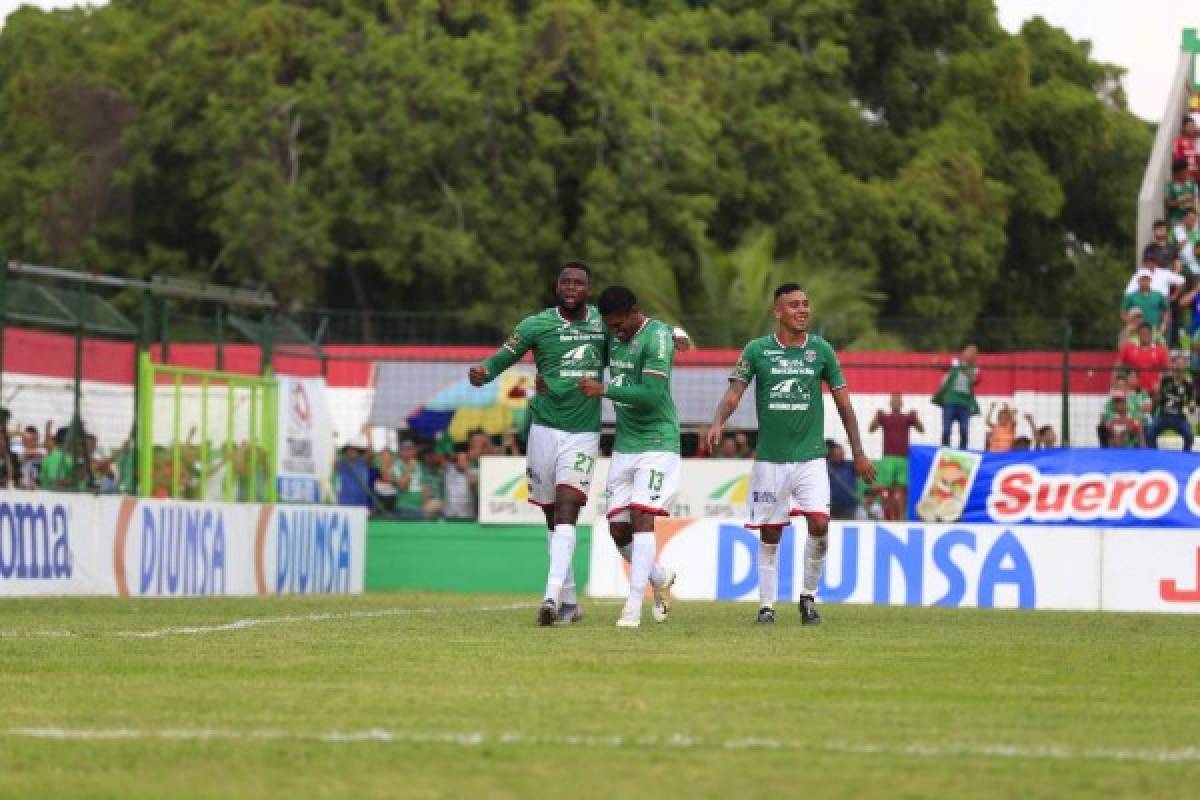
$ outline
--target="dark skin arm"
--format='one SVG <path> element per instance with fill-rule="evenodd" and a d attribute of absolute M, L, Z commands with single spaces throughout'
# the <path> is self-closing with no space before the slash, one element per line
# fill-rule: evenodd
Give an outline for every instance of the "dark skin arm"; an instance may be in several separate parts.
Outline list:
<path fill-rule="evenodd" d="M 849 390 L 845 387 L 841 387 L 832 391 L 832 396 L 847 435 L 854 461 L 856 474 L 868 484 L 874 484 L 876 479 L 876 467 L 866 456 L 862 445 L 858 422 L 850 400 Z"/>

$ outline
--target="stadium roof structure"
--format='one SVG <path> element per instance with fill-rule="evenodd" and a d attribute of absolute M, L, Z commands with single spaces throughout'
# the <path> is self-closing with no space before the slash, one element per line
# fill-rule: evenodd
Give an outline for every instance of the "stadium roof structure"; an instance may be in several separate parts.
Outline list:
<path fill-rule="evenodd" d="M 275 351 L 291 354 L 299 353 L 303 355 L 319 358 L 325 356 L 318 339 L 308 334 L 292 320 L 285 318 L 276 318 L 267 323 L 231 314 L 227 319 L 230 326 L 249 340 L 263 347 L 269 347 Z"/>
<path fill-rule="evenodd" d="M 8 280 L 5 290 L 5 317 L 10 320 L 42 327 L 76 330 L 107 336 L 130 338 L 137 334 L 138 327 L 105 299 L 94 294 L 86 294 L 27 279 Z"/>

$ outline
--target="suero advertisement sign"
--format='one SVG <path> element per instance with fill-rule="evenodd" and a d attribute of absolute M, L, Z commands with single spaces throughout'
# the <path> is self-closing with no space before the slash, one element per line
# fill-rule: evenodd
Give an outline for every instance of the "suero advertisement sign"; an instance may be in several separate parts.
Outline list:
<path fill-rule="evenodd" d="M 1200 455 L 1156 450 L 1075 449 L 990 453 L 915 446 L 910 450 L 910 517 L 925 522 L 1077 525 L 1115 527 L 1200 528 Z"/>

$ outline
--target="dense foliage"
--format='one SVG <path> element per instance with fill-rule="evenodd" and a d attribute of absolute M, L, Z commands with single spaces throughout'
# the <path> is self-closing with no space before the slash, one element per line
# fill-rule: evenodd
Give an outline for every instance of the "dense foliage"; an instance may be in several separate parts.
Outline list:
<path fill-rule="evenodd" d="M 629 282 L 656 313 L 694 321 L 694 333 L 704 344 L 731 345 L 763 324 L 763 286 L 785 276 L 811 285 L 816 314 L 845 342 L 953 346 L 995 318 L 1091 320 L 1113 307 L 1131 265 L 1135 193 L 1151 139 L 1150 127 L 1126 112 L 1117 68 L 1090 60 L 1089 47 L 1037 18 L 1014 37 L 998 27 L 990 0 L 582 0 L 479 2 L 448 0 L 116 0 L 92 11 L 17 11 L 0 34 L 0 244 L 21 258 L 137 276 L 163 274 L 266 287 L 293 305 L 406 310 L 456 309 L 470 322 L 509 323 L 547 295 L 554 264 L 575 255 L 595 263 L 602 281 Z"/>

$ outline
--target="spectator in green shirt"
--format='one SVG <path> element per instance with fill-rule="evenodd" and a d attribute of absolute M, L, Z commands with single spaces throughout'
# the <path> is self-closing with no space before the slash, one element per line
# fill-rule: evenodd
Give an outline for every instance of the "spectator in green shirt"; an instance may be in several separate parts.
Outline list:
<path fill-rule="evenodd" d="M 404 518 L 420 519 L 424 517 L 426 475 L 428 470 L 418 461 L 416 446 L 411 442 L 405 441 L 400 444 L 397 457 L 393 466 L 392 481 L 396 489 L 395 515 Z"/>
<path fill-rule="evenodd" d="M 1182 220 L 1187 210 L 1196 207 L 1197 186 L 1190 176 L 1188 170 L 1188 163 L 1186 159 L 1175 159 L 1172 163 L 1172 179 L 1166 187 L 1165 200 L 1168 221 L 1172 222 Z"/>
<path fill-rule="evenodd" d="M 1121 304 L 1121 317 L 1128 324 L 1135 308 L 1139 310 L 1143 321 L 1159 334 L 1165 336 L 1170 317 L 1170 308 L 1166 297 L 1159 292 L 1154 291 L 1151 285 L 1153 274 L 1149 269 L 1140 268 L 1136 274 L 1138 289 L 1125 295 Z"/>
<path fill-rule="evenodd" d="M 1129 413 L 1126 396 L 1119 392 L 1114 392 L 1111 398 L 1111 409 L 1105 411 L 1102 415 L 1100 424 L 1107 432 L 1105 447 L 1130 449 L 1145 447 L 1144 429 L 1143 425 Z"/>
<path fill-rule="evenodd" d="M 978 349 L 973 343 L 964 348 L 959 358 L 952 360 L 950 369 L 937 393 L 933 397 L 932 402 L 943 408 L 942 444 L 949 448 L 954 422 L 959 424 L 959 449 L 966 449 L 968 445 L 968 433 L 970 417 L 981 413 L 975 393 L 978 380 L 978 371 L 976 364 Z"/>

